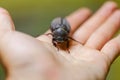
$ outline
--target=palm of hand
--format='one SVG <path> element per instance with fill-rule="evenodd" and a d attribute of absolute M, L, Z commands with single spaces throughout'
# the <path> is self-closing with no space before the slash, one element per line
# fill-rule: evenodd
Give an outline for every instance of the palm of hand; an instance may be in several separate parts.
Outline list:
<path fill-rule="evenodd" d="M 35 76 L 41 74 L 44 72 L 45 73 L 44 76 L 48 76 L 47 79 L 51 78 L 51 80 L 55 77 L 51 75 L 57 75 L 61 72 L 61 76 L 65 78 L 66 76 L 66 80 L 80 79 L 79 76 L 80 74 L 83 75 L 83 71 L 85 72 L 84 74 L 88 75 L 88 78 L 84 77 L 81 79 L 89 79 L 95 76 L 94 75 L 94 74 L 98 74 L 100 75 L 96 76 L 97 78 L 101 79 L 106 73 L 103 72 L 107 72 L 108 62 L 107 57 L 101 52 L 95 49 L 90 48 L 83 46 L 79 44 L 75 44 L 74 46 L 71 45 L 70 51 L 72 52 L 69 54 L 65 51 L 57 51 L 55 47 L 51 44 L 50 45 L 49 41 L 52 41 L 48 39 L 45 40 L 48 40 L 48 43 L 41 40 L 36 40 L 38 39 L 29 36 L 25 34 L 18 32 L 14 31 L 7 34 L 6 33 L 5 37 L 3 37 L 3 42 L 1 43 L 5 43 L 2 45 L 7 45 L 4 50 L 4 47 L 2 48 L 4 53 L 3 58 L 5 59 L 4 62 L 6 66 L 8 69 L 10 75 L 15 75 L 17 72 L 18 77 L 25 75 L 27 76 L 30 75 L 34 76 L 33 79 L 35 78 L 35 77 L 39 79 L 42 77 L 40 76 Z M 46 36 L 44 35 L 39 38 L 41 39 L 45 39 Z M 72 76 L 73 74 L 77 76 L 74 77 L 69 79 L 69 76 Z M 30 80 L 32 80 L 30 76 L 30 79 L 28 78 Z M 101 75 L 99 74 L 101 71 Z M 35 74 L 38 73 L 40 74 Z M 7 48 L 7 52 L 6 50 Z M 9 66 L 8 68 L 7 66 Z M 67 76 L 66 74 L 67 72 Z M 14 45 L 15 44 L 17 45 Z M 5 55 L 5 58 L 4 56 Z M 63 72 L 64 71 L 66 72 Z M 10 77 L 11 79 L 11 76 Z"/>
<path fill-rule="evenodd" d="M 51 38 L 50 41 L 48 37 L 47 39 L 46 36 L 42 35 L 44 36 L 40 36 L 39 39 L 40 40 L 44 42 L 46 40 L 45 44 L 47 41 L 49 48 L 50 52 L 53 52 L 54 56 L 56 53 L 55 59 L 57 59 L 57 63 L 56 63 L 57 65 L 59 61 L 62 67 L 63 67 L 62 69 L 67 72 L 61 74 L 63 74 L 64 79 L 65 77 L 66 79 L 64 80 L 80 80 L 80 79 L 82 80 L 95 79 L 95 75 L 96 77 L 96 79 L 104 80 L 106 78 L 105 75 L 107 74 L 108 68 L 110 64 L 110 62 L 108 56 L 106 55 L 102 52 L 101 51 L 90 47 L 84 46 L 79 43 L 74 43 L 74 40 L 70 45 L 70 49 L 69 47 L 70 53 L 70 54 L 66 51 L 62 50 L 58 50 L 53 47 L 53 45 L 49 42 L 51 42 Z M 83 75 L 84 77 L 80 78 L 79 75 Z M 89 77 L 84 76 L 84 75 L 85 74 Z M 68 76 L 73 76 L 75 77 L 70 77 Z M 77 37 L 76 40 L 78 40 Z M 63 69 L 65 68 L 66 70 Z M 67 73 L 67 75 L 65 74 L 66 73 Z"/>

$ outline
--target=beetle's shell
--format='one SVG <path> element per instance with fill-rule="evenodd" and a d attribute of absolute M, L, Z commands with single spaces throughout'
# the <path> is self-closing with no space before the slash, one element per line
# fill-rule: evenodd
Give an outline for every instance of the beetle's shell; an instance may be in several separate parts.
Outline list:
<path fill-rule="evenodd" d="M 50 28 L 52 32 L 57 29 L 59 28 L 63 28 L 65 30 L 69 33 L 70 32 L 70 28 L 71 28 L 68 22 L 65 18 L 58 17 L 54 19 L 51 23 L 51 24 Z"/>

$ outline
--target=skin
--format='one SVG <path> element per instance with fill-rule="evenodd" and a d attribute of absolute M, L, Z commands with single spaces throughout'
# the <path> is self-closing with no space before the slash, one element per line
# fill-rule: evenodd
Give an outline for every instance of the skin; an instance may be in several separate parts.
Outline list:
<path fill-rule="evenodd" d="M 52 45 L 51 40 L 52 38 L 45 35 L 41 35 L 36 38 L 30 36 L 21 32 L 16 31 L 13 22 L 10 17 L 9 13 L 4 9 L 0 7 L 0 58 L 2 63 L 5 67 L 7 72 L 6 80 L 105 80 L 112 62 L 119 56 L 120 48 L 120 35 L 115 36 L 117 37 L 112 38 L 115 33 L 119 30 L 120 26 L 120 11 L 117 7 L 117 4 L 113 2 L 109 1 L 104 4 L 103 5 L 94 15 L 90 17 L 91 13 L 92 14 L 90 10 L 86 8 L 82 8 L 73 13 L 66 17 L 70 24 L 72 29 L 70 35 L 82 44 L 71 41 L 70 44 L 70 54 L 63 50 L 57 51 L 57 49 Z M 50 32 L 49 29 L 45 34 Z"/>

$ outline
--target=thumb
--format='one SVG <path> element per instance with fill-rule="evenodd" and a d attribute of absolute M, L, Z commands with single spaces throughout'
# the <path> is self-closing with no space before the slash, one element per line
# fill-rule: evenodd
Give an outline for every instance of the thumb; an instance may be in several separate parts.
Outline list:
<path fill-rule="evenodd" d="M 7 33 L 6 32 L 15 30 L 15 28 L 12 20 L 7 10 L 6 10 L 2 8 L 0 8 L 0 37 L 4 35 L 3 34 Z"/>

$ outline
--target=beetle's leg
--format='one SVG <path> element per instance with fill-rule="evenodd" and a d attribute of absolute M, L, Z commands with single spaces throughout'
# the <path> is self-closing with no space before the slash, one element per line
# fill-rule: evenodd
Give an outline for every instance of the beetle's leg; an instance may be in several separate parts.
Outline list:
<path fill-rule="evenodd" d="M 57 46 L 57 45 L 55 41 L 52 41 L 53 44 L 56 48 Z"/>
<path fill-rule="evenodd" d="M 80 43 L 80 42 L 71 37 L 68 36 L 68 38 L 76 42 Z"/>
<path fill-rule="evenodd" d="M 49 35 L 54 35 L 51 33 L 46 33 L 48 34 L 44 34 L 48 36 Z"/>
<path fill-rule="evenodd" d="M 66 44 L 67 49 L 68 53 L 70 53 L 69 48 L 69 39 Z"/>
<path fill-rule="evenodd" d="M 53 45 L 58 49 L 59 52 L 59 49 L 57 45 L 57 43 L 58 42 L 54 41 L 54 38 L 52 41 Z"/>

